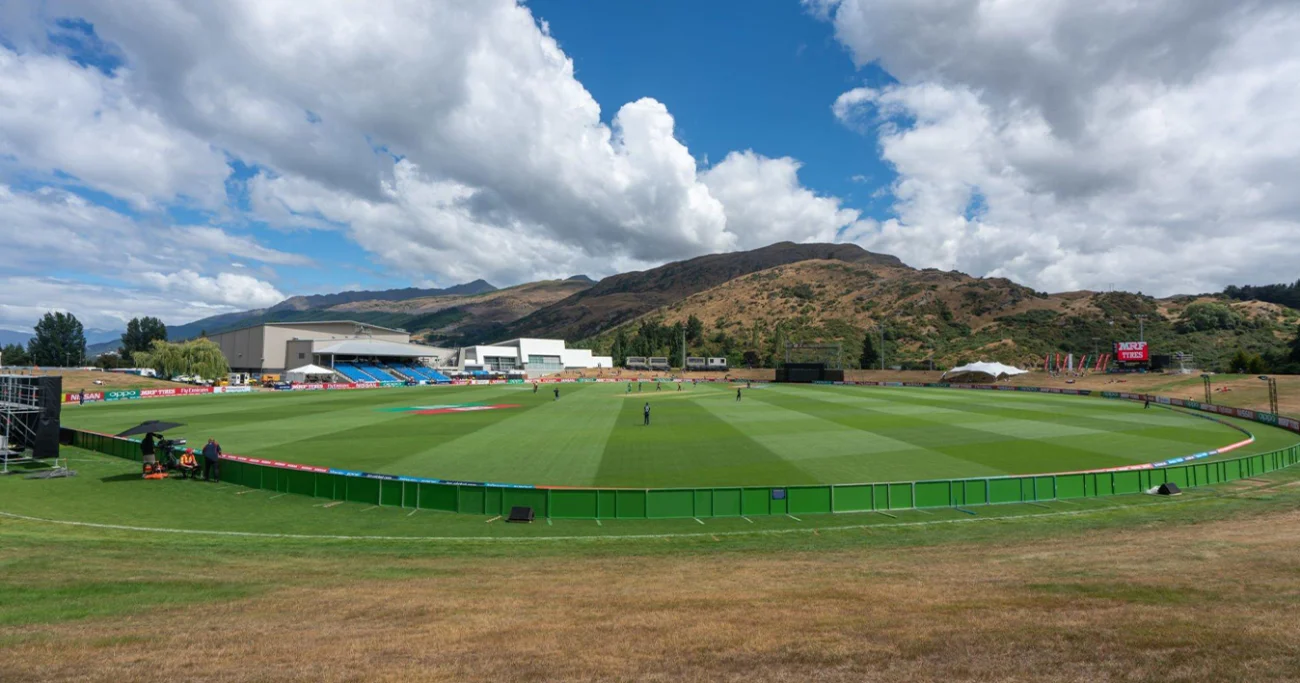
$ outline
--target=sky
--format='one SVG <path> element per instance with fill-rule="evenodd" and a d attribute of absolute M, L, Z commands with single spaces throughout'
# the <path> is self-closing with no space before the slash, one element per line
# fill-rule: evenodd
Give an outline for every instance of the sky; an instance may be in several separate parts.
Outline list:
<path fill-rule="evenodd" d="M 220 313 L 269 306 L 289 296 L 352 289 L 450 285 L 481 278 L 500 286 L 582 273 L 596 278 L 708 253 L 755 248 L 783 240 L 855 243 L 911 264 L 1015 280 L 1040 290 L 1124 289 L 1162 296 L 1297 279 L 1300 250 L 1300 5 L 1291 0 L 1098 0 L 793 0 L 590 4 L 561 0 L 375 0 L 371 2 L 260 0 L 196 3 L 179 0 L 17 0 L 0 4 L 0 254 L 0 329 L 28 330 L 46 310 L 71 311 L 89 327 L 117 330 L 135 315 L 154 315 L 173 325 Z"/>

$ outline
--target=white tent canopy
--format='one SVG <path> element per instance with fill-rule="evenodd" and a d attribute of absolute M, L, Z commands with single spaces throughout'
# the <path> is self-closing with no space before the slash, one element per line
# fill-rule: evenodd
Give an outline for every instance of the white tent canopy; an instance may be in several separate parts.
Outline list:
<path fill-rule="evenodd" d="M 290 382 L 307 382 L 316 379 L 328 378 L 333 377 L 335 373 L 333 370 L 312 364 L 290 370 L 285 373 L 285 379 Z"/>
<path fill-rule="evenodd" d="M 996 380 L 1027 373 L 1027 371 L 997 362 L 976 362 L 953 368 L 944 373 L 943 378 L 967 375 L 982 375 L 991 377 Z"/>

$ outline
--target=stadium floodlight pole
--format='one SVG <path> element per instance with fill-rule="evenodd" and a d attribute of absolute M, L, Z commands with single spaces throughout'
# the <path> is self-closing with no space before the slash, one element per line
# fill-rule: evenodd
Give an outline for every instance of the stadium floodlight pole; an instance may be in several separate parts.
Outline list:
<path fill-rule="evenodd" d="M 1278 398 L 1276 378 L 1270 376 L 1262 375 L 1258 378 L 1267 383 L 1269 392 L 1269 398 L 1270 412 L 1274 415 L 1278 415 Z"/>
<path fill-rule="evenodd" d="M 1212 399 L 1211 374 L 1205 373 L 1200 376 L 1203 380 L 1205 397 L 1205 403 L 1209 404 L 1213 403 Z"/>
<path fill-rule="evenodd" d="M 1139 341 L 1144 343 L 1144 321 L 1148 316 L 1144 314 L 1140 314 L 1135 317 L 1139 320 L 1140 332 Z"/>

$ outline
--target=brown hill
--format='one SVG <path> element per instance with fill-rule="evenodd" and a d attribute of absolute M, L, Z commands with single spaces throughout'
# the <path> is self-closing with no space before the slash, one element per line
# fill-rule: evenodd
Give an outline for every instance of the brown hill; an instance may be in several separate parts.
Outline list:
<path fill-rule="evenodd" d="M 578 339 L 595 335 L 610 327 L 748 274 L 787 264 L 813 259 L 907 269 L 897 257 L 872 253 L 852 244 L 798 244 L 783 242 L 751 251 L 709 255 L 665 265 L 651 270 L 626 273 L 605 278 L 590 288 L 520 319 L 505 331 L 505 336 L 530 336 Z"/>
<path fill-rule="evenodd" d="M 502 327 L 547 306 L 575 295 L 591 287 L 591 282 L 575 279 L 534 282 L 484 293 L 461 296 L 429 296 L 396 301 L 383 300 L 350 302 L 323 309 L 328 317 L 356 317 L 379 313 L 410 317 L 405 326 L 421 338 L 460 341 L 465 340 L 482 341 L 500 333 Z"/>
<path fill-rule="evenodd" d="M 592 348 L 612 352 L 614 338 L 621 329 L 630 355 L 661 355 L 681 352 L 674 342 L 681 332 L 666 332 L 696 317 L 704 326 L 701 334 L 687 343 L 691 355 L 726 355 L 737 365 L 756 360 L 766 367 L 783 358 L 786 342 L 840 342 L 847 367 L 859 367 L 864 335 L 884 325 L 888 364 L 949 366 L 969 360 L 995 360 L 1026 366 L 1039 365 L 1046 353 L 1090 354 L 1108 350 L 1112 341 L 1146 338 L 1156 353 L 1184 352 L 1200 359 L 1203 367 L 1216 368 L 1237 350 L 1278 354 L 1295 334 L 1297 311 L 1273 304 L 1225 301 L 1214 297 L 1175 297 L 1161 300 L 1120 292 L 1041 293 L 1002 278 L 974 278 L 962 273 L 912 269 L 904 266 L 822 259 L 786 264 L 738 277 L 645 314 L 589 339 Z"/>

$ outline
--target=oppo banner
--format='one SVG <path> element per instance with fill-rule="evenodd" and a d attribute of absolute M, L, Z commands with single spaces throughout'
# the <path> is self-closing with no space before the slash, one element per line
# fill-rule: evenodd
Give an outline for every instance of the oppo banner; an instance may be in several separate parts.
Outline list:
<path fill-rule="evenodd" d="M 1116 360 L 1123 362 L 1146 362 L 1150 360 L 1149 350 L 1147 342 L 1143 341 L 1137 342 L 1115 342 L 1115 348 Z"/>
<path fill-rule="evenodd" d="M 104 398 L 105 401 L 112 401 L 137 399 L 141 397 L 141 392 L 138 390 L 115 390 L 106 392 L 105 391 Z"/>

